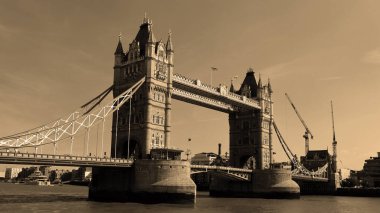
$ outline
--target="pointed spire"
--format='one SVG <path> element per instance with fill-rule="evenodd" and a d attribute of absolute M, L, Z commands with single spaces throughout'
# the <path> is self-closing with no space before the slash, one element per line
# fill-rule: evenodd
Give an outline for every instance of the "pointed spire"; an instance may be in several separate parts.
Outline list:
<path fill-rule="evenodd" d="M 336 141 L 335 130 L 334 119 L 333 104 L 332 99 L 330 103 L 331 103 L 331 110 L 332 120 L 333 134 L 333 143 L 338 143 Z"/>
<path fill-rule="evenodd" d="M 120 32 L 119 37 L 118 44 L 114 54 L 116 55 L 119 54 L 123 54 L 124 53 L 121 41 L 121 34 Z"/>
<path fill-rule="evenodd" d="M 231 81 L 230 92 L 235 93 L 235 90 L 233 84 L 233 78 Z"/>
<path fill-rule="evenodd" d="M 268 78 L 268 89 L 269 93 L 273 93 L 270 82 L 270 78 Z"/>
<path fill-rule="evenodd" d="M 152 24 L 152 20 L 147 17 L 147 13 L 145 11 L 144 16 L 144 18 L 142 24 L 142 25 L 147 24 Z"/>
<path fill-rule="evenodd" d="M 262 86 L 261 75 L 259 72 L 259 75 L 258 88 L 260 88 L 261 90 Z"/>
<path fill-rule="evenodd" d="M 148 13 L 144 12 L 144 16 L 142 24 L 144 24 L 149 23 L 149 19 L 147 18 L 147 14 Z"/>
<path fill-rule="evenodd" d="M 148 43 L 154 43 L 155 42 L 155 38 L 151 27 L 150 26 L 149 31 Z"/>
<path fill-rule="evenodd" d="M 173 46 L 171 37 L 172 33 L 170 29 L 168 33 L 168 38 L 166 46 L 166 50 L 169 51 L 173 51 Z"/>

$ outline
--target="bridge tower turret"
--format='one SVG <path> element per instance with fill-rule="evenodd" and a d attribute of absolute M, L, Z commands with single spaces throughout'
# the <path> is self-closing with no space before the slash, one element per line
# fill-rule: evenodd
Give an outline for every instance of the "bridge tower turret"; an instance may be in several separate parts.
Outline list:
<path fill-rule="evenodd" d="M 266 169 L 270 168 L 270 166 L 272 159 L 271 143 L 272 135 L 271 127 L 273 116 L 273 103 L 271 99 L 272 91 L 273 93 L 270 83 L 269 79 L 267 85 L 262 85 L 260 77 L 260 86 L 258 89 L 258 99 L 261 109 L 259 113 L 260 114 L 259 119 L 259 128 L 260 137 L 259 150 L 262 169 Z"/>
<path fill-rule="evenodd" d="M 230 165 L 236 167 L 245 167 L 248 165 L 253 165 L 253 169 L 268 169 L 270 166 L 270 133 L 269 129 L 270 123 L 270 119 L 271 99 L 268 85 L 263 86 L 260 77 L 258 82 L 256 81 L 253 69 L 249 68 L 240 89 L 235 92 L 246 97 L 245 98 L 250 98 L 259 101 L 259 103 L 261 110 L 245 110 L 229 113 L 230 135 Z"/>
<path fill-rule="evenodd" d="M 157 41 L 153 33 L 153 24 L 151 20 L 145 17 L 136 36 L 129 46 L 127 52 L 123 56 L 120 52 L 119 44 L 115 54 L 114 81 L 114 97 L 129 88 L 143 77 L 146 76 L 146 81 L 142 87 L 137 91 L 132 99 L 131 106 L 131 110 L 128 102 L 117 112 L 114 113 L 113 120 L 112 135 L 111 156 L 126 157 L 132 155 L 136 158 L 149 158 L 151 149 L 154 148 L 168 148 L 170 144 L 170 122 L 171 100 L 173 65 L 173 58 L 174 52 L 170 34 L 166 46 L 161 40 Z M 124 59 L 119 61 L 119 55 Z"/>
<path fill-rule="evenodd" d="M 114 65 L 114 85 L 118 84 L 118 80 L 120 79 L 121 70 L 121 66 L 125 56 L 123 49 L 123 47 L 121 41 L 121 36 L 119 36 L 119 38 L 117 46 L 114 54 L 115 58 Z"/>

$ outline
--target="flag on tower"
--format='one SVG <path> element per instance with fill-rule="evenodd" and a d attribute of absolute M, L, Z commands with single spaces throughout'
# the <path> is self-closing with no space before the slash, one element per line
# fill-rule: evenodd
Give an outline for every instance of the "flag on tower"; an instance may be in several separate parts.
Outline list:
<path fill-rule="evenodd" d="M 219 70 L 215 67 L 211 67 L 212 71 L 216 71 Z"/>

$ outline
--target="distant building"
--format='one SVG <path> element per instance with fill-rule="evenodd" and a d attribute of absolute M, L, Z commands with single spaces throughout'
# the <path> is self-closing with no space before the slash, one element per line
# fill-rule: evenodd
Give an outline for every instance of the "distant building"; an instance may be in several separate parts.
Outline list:
<path fill-rule="evenodd" d="M 300 186 L 300 188 L 304 188 L 304 193 L 314 193 L 318 191 L 320 193 L 331 193 L 341 186 L 341 181 L 337 166 L 336 142 L 334 138 L 333 148 L 334 147 L 333 155 L 330 155 L 327 149 L 325 150 L 309 150 L 305 156 L 301 156 L 300 163 L 308 170 L 312 172 L 320 171 L 319 175 L 320 177 L 327 178 L 328 181 L 323 186 L 316 184 L 308 183 L 302 180 L 297 180 L 297 182 Z"/>
<path fill-rule="evenodd" d="M 363 181 L 364 181 L 366 186 L 371 187 L 380 187 L 380 152 L 377 152 L 378 156 L 376 157 L 372 157 L 369 159 L 365 160 L 365 162 L 363 168 Z"/>
<path fill-rule="evenodd" d="M 38 170 L 38 167 L 33 167 L 35 166 L 27 168 L 22 168 L 20 172 L 18 173 L 17 178 L 19 180 L 25 180 L 25 178 L 26 178 L 37 170 Z"/>
<path fill-rule="evenodd" d="M 39 168 L 39 172 L 40 170 L 44 176 L 50 176 L 51 167 L 49 166 L 40 166 Z"/>
<path fill-rule="evenodd" d="M 73 170 L 71 180 L 74 181 L 87 181 L 91 180 L 92 172 L 92 168 L 90 167 L 80 167 L 76 170 Z"/>
<path fill-rule="evenodd" d="M 306 156 L 301 156 L 301 158 L 300 160 L 302 165 L 310 171 L 316 171 L 323 166 L 328 163 L 331 162 L 331 156 L 328 152 L 328 150 L 309 150 Z"/>
<path fill-rule="evenodd" d="M 191 164 L 196 165 L 211 165 L 216 159 L 218 155 L 214 153 L 210 152 L 204 152 L 196 154 L 191 158 Z"/>
<path fill-rule="evenodd" d="M 340 170 L 340 175 L 342 180 L 349 178 L 350 178 L 351 174 L 351 170 L 350 169 L 342 168 Z"/>
<path fill-rule="evenodd" d="M 277 163 L 272 163 L 272 167 L 277 169 L 281 169 L 290 170 L 292 169 L 292 164 L 289 162 L 275 162 Z"/>
<path fill-rule="evenodd" d="M 65 171 L 66 170 L 60 170 L 56 169 L 51 171 L 50 172 L 49 178 L 52 183 L 60 183 L 61 181 L 61 177 Z"/>
<path fill-rule="evenodd" d="M 10 180 L 14 179 L 18 177 L 18 174 L 23 170 L 20 168 L 6 168 L 5 173 L 5 180 Z"/>

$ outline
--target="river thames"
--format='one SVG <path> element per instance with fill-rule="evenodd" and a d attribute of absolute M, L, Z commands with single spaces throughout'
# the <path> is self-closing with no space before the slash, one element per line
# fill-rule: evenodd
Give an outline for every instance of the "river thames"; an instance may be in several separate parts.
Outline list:
<path fill-rule="evenodd" d="M 304 212 L 311 213 L 332 212 L 343 213 L 358 212 L 364 213 L 373 212 L 380 212 L 380 198 L 345 197 L 333 196 L 302 196 L 300 200 L 257 199 L 241 198 L 217 198 L 209 197 L 207 192 L 202 192 L 198 193 L 196 204 L 192 205 L 188 204 L 151 204 L 129 203 L 110 203 L 87 201 L 88 188 L 83 186 L 73 186 L 69 185 L 57 186 L 37 186 L 18 184 L 0 183 L 0 212 L 82 212 L 91 212 L 95 213 L 104 212 L 148 212 L 146 213 L 173 212 L 183 213 L 190 212 L 209 212 L 213 213 L 234 212 L 255 212 L 259 213 L 280 212 L 289 213 Z"/>

